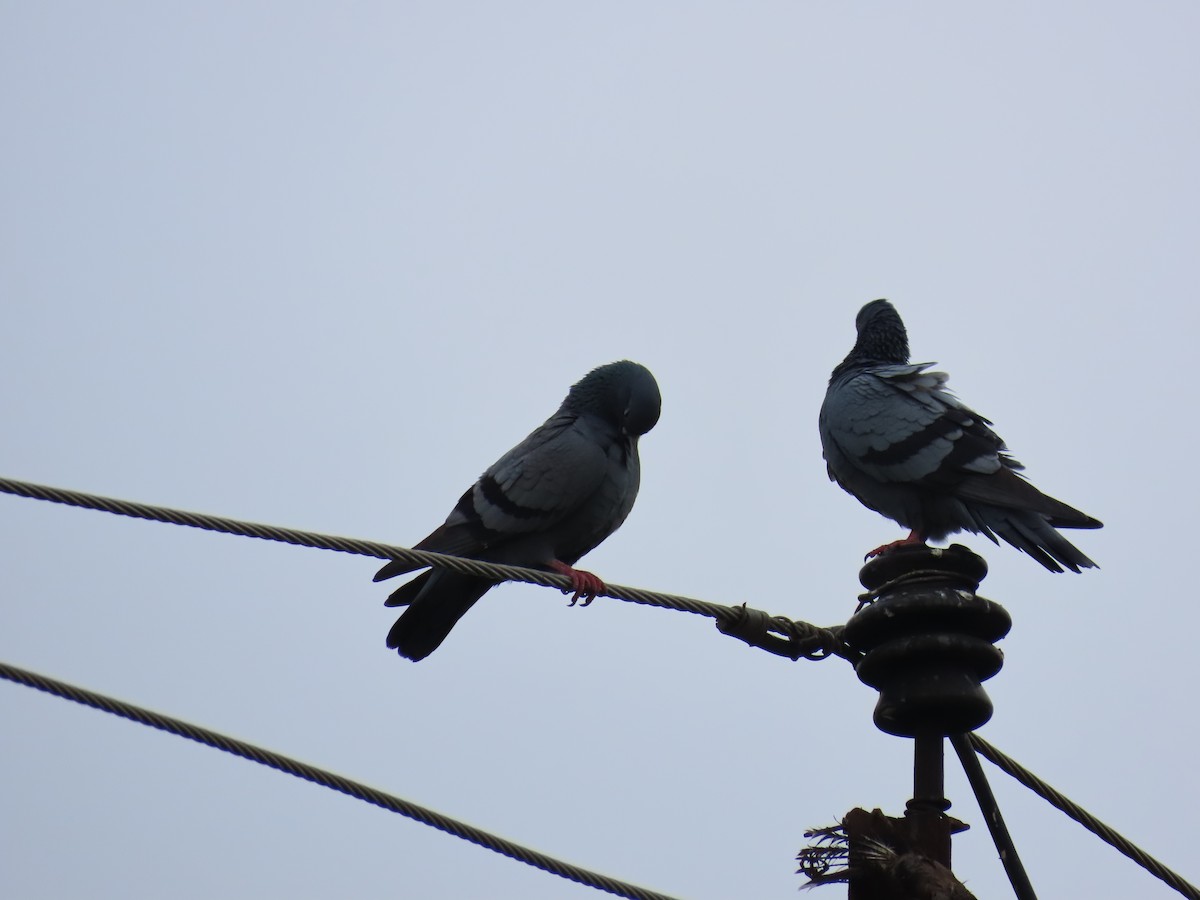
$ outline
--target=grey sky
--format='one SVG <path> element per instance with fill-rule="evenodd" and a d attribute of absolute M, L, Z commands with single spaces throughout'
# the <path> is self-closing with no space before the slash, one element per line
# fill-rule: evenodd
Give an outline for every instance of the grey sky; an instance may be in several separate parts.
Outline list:
<path fill-rule="evenodd" d="M 0 295 L 5 305 L 0 474 L 153 503 L 411 545 L 437 524 L 483 468 L 545 418 L 588 368 L 626 356 L 649 366 L 663 389 L 662 421 L 642 442 L 643 491 L 627 524 L 582 563 L 605 578 L 833 625 L 853 612 L 862 553 L 903 533 L 826 481 L 815 421 L 829 371 L 850 347 L 858 306 L 887 295 L 906 319 L 916 360 L 938 360 L 965 401 L 992 419 L 1039 487 L 1105 521 L 1105 530 L 1072 535 L 1101 571 L 1054 577 L 1014 550 L 966 539 L 992 566 L 982 591 L 1015 617 L 984 736 L 1195 881 L 1195 611 L 1186 589 L 1194 540 L 1197 181 L 1197 7 L 1184 3 L 859 4 L 1 3 L 0 19 Z M 871 726 L 874 696 L 842 662 L 791 663 L 748 650 L 698 618 L 602 600 L 582 612 L 552 592 L 511 584 L 489 594 L 429 660 L 413 666 L 383 647 L 392 620 L 373 561 L 179 529 L 0 496 L 5 565 L 0 658 L 298 756 L 584 865 L 684 898 L 793 897 L 802 832 L 862 805 L 899 813 L 910 791 L 911 745 Z M 0 767 L 0 893 L 14 897 L 599 897 L 405 820 L 238 760 L 10 685 L 0 685 L 4 765 Z M 1041 895 L 1155 899 L 1176 896 L 1004 776 L 987 770 Z M 981 898 L 1007 895 L 1005 879 L 963 776 L 948 762 L 951 811 L 974 827 L 955 841 L 955 870 Z"/>

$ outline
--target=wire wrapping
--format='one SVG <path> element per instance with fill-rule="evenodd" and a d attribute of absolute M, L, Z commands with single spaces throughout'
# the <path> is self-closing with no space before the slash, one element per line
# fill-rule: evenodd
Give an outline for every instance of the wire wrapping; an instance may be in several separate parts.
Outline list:
<path fill-rule="evenodd" d="M 1092 833 L 1178 892 L 1191 900 L 1200 900 L 1200 890 L 1170 869 L 1015 761 L 975 734 L 970 734 L 968 739 L 972 748 L 999 768 Z"/>
<path fill-rule="evenodd" d="M 339 792 L 409 818 L 554 875 L 631 900 L 670 900 L 674 898 L 567 863 L 387 793 L 320 768 L 210 730 L 14 666 L 0 662 L 1 678 L 99 710 L 214 748 Z"/>
<path fill-rule="evenodd" d="M 123 500 L 0 477 L 0 491 L 14 495 L 137 518 L 224 533 L 383 559 L 398 559 L 424 566 L 438 566 L 467 574 L 535 584 L 565 590 L 570 584 L 568 577 L 529 568 L 501 565 L 365 540 L 341 537 L 243 521 Z M 598 596 L 681 611 L 716 619 L 719 625 L 734 626 L 744 618 L 743 607 L 731 607 L 683 596 L 618 585 L 608 585 Z M 853 660 L 857 656 L 841 639 L 841 626 L 824 628 L 782 617 L 774 617 L 771 624 L 796 646 L 791 658 L 822 659 L 834 654 Z"/>

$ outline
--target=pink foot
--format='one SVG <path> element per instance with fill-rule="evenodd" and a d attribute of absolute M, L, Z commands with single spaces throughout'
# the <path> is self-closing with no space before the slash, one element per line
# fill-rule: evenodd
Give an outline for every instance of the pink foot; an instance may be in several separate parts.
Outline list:
<path fill-rule="evenodd" d="M 571 582 L 570 588 L 564 590 L 564 594 L 569 590 L 574 592 L 570 605 L 574 606 L 581 598 L 583 607 L 588 606 L 598 593 L 606 591 L 606 586 L 600 578 L 587 571 L 575 569 L 569 565 L 555 559 L 547 565 L 549 569 L 559 574 L 567 576 Z"/>
<path fill-rule="evenodd" d="M 925 539 L 915 531 L 911 531 L 909 535 L 905 538 L 888 543 L 878 547 L 866 554 L 864 560 L 873 558 L 902 546 L 925 543 Z"/>

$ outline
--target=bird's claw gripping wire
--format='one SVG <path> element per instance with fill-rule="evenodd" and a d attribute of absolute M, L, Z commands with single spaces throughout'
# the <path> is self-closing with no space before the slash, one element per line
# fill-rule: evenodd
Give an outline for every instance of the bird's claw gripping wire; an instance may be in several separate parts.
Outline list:
<path fill-rule="evenodd" d="M 581 607 L 588 607 L 597 595 L 607 591 L 605 583 L 593 573 L 576 569 L 565 563 L 555 560 L 550 563 L 548 567 L 553 571 L 569 578 L 571 583 L 569 587 L 563 589 L 563 594 L 574 592 L 569 606 L 574 606 L 582 599 Z"/>

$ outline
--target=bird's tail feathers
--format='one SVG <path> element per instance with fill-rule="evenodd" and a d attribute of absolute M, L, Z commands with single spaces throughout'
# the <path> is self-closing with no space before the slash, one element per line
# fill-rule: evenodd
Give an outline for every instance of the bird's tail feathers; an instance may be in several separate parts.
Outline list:
<path fill-rule="evenodd" d="M 414 545 L 413 549 L 469 558 L 476 556 L 486 545 L 481 543 L 481 537 L 478 530 L 466 522 L 456 519 L 452 516 L 453 522 L 441 525 L 432 533 Z M 376 582 L 427 567 L 425 563 L 413 563 L 398 559 L 393 559 L 386 563 L 375 575 L 372 581 Z M 460 503 L 469 499 L 471 492 L 469 492 Z"/>
<path fill-rule="evenodd" d="M 498 582 L 445 570 L 433 570 L 423 574 L 393 593 L 386 603 L 390 606 L 407 605 L 406 609 L 390 630 L 387 639 L 387 646 L 398 651 L 400 655 L 415 661 L 423 659 L 437 649 L 459 620 L 486 592 Z"/>
<path fill-rule="evenodd" d="M 433 575 L 435 570 L 425 572 L 406 583 L 393 592 L 385 601 L 384 606 L 389 607 L 408 606 L 414 601 Z"/>
<path fill-rule="evenodd" d="M 412 563 L 397 559 L 393 559 L 380 568 L 374 576 L 372 581 L 377 582 L 411 572 L 424 566 L 419 563 Z"/>
<path fill-rule="evenodd" d="M 1041 515 L 1051 525 L 1058 528 L 1070 528 L 1091 529 L 1102 527 L 1102 522 L 1040 491 L 1022 476 L 1007 468 L 988 475 L 974 475 L 964 479 L 955 488 L 955 493 L 960 499 L 1014 511 L 1027 510 Z"/>
<path fill-rule="evenodd" d="M 1055 529 L 1053 521 L 1043 514 L 999 508 L 989 508 L 978 512 L 977 521 L 985 526 L 980 532 L 992 537 L 992 532 L 1017 549 L 1029 555 L 1051 572 L 1060 573 L 1067 569 L 1078 574 L 1083 568 L 1099 568 L 1096 564 Z"/>

